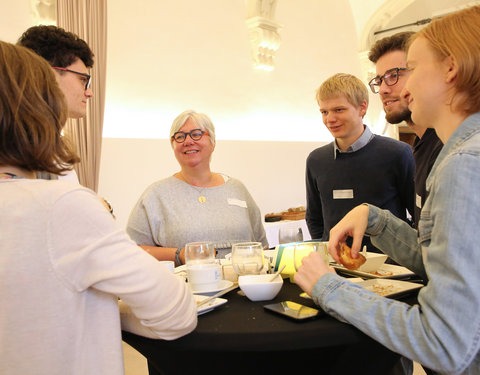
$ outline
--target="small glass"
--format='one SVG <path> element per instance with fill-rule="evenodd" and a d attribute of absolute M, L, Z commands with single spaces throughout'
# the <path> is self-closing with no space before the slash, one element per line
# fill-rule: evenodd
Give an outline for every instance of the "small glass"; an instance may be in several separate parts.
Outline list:
<path fill-rule="evenodd" d="M 327 247 L 325 242 L 303 242 L 303 243 L 295 245 L 293 255 L 293 263 L 296 272 L 301 265 L 303 258 L 307 256 L 312 252 L 316 252 L 320 254 L 325 262 L 329 265 L 329 260 Z"/>
<path fill-rule="evenodd" d="M 259 242 L 244 242 L 242 243 L 237 243 L 233 244 L 232 248 L 232 252 L 231 259 L 233 268 L 238 275 L 260 274 L 264 264 L 263 245 Z"/>
<path fill-rule="evenodd" d="M 215 248 L 212 242 L 194 242 L 185 244 L 185 263 L 187 267 L 191 265 L 204 264 L 215 263 Z"/>
<path fill-rule="evenodd" d="M 303 241 L 303 235 L 302 228 L 300 227 L 280 227 L 279 232 L 279 244 L 291 243 L 294 242 L 299 242 Z"/>

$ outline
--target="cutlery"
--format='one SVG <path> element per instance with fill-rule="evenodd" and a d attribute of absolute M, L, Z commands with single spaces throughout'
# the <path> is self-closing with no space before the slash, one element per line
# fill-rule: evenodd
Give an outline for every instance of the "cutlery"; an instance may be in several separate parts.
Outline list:
<path fill-rule="evenodd" d="M 280 269 L 276 271 L 268 281 L 269 282 L 273 282 L 274 279 L 284 270 L 285 266 L 284 264 Z"/>
<path fill-rule="evenodd" d="M 225 289 L 217 293 L 210 297 L 203 300 L 198 303 L 197 304 L 197 308 L 219 297 L 225 294 L 238 287 L 238 285 L 239 284 L 235 283 L 230 287 Z"/>

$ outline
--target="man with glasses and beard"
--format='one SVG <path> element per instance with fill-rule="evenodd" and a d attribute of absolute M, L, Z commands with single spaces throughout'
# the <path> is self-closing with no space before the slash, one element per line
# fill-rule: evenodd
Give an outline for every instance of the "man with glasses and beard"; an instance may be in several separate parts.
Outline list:
<path fill-rule="evenodd" d="M 376 70 L 377 76 L 370 81 L 369 85 L 372 91 L 379 94 L 382 101 L 387 121 L 392 124 L 397 124 L 404 121 L 413 130 L 416 135 L 413 145 L 413 153 L 416 165 L 415 174 L 415 204 L 413 221 L 416 228 L 420 218 L 420 211 L 426 200 L 428 194 L 426 188 L 426 179 L 439 153 L 443 146 L 434 129 L 424 127 L 413 123 L 407 102 L 400 94 L 403 89 L 409 73 L 406 67 L 406 55 L 405 46 L 407 41 L 415 33 L 411 32 L 401 32 L 377 41 L 373 46 L 369 54 L 369 59 L 376 64 Z"/>

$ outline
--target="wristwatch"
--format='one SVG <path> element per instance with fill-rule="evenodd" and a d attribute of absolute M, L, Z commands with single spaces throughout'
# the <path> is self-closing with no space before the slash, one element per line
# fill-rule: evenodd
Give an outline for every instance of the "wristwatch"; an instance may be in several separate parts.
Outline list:
<path fill-rule="evenodd" d="M 175 266 L 177 267 L 181 265 L 182 265 L 182 263 L 180 257 L 180 253 L 182 249 L 183 248 L 177 248 L 176 252 L 175 253 Z"/>

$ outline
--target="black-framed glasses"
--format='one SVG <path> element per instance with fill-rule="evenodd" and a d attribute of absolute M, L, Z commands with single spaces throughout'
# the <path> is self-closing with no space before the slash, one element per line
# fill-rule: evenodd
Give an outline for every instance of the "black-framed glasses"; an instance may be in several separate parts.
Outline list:
<path fill-rule="evenodd" d="M 82 79 L 81 79 L 84 84 L 84 87 L 86 91 L 90 86 L 91 82 L 91 75 L 84 73 L 79 72 L 69 69 L 61 67 L 52 67 L 52 69 L 73 73 L 82 77 Z"/>
<path fill-rule="evenodd" d="M 405 70 L 407 70 L 407 68 L 400 68 L 396 68 L 390 69 L 386 71 L 384 75 L 374 77 L 369 83 L 369 85 L 373 93 L 378 93 L 381 85 L 382 81 L 388 86 L 392 86 L 396 84 L 398 82 L 399 76 L 399 72 Z"/>
<path fill-rule="evenodd" d="M 171 139 L 174 140 L 178 143 L 183 143 L 186 139 L 187 135 L 189 135 L 190 136 L 192 140 L 197 141 L 201 139 L 203 135 L 205 135 L 209 136 L 208 132 L 201 129 L 194 129 L 189 132 L 185 132 L 179 131 L 174 133 Z"/>

